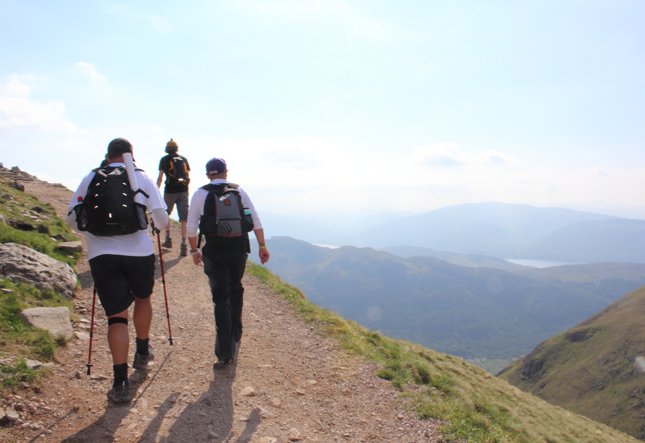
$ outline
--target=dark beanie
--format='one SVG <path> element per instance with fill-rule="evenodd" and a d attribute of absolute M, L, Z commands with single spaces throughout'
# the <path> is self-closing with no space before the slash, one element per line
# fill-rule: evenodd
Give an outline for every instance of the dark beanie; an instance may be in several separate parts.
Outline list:
<path fill-rule="evenodd" d="M 109 143 L 107 151 L 107 156 L 110 158 L 114 158 L 119 156 L 125 153 L 132 153 L 132 147 L 131 143 L 127 140 L 123 138 L 116 138 Z"/>

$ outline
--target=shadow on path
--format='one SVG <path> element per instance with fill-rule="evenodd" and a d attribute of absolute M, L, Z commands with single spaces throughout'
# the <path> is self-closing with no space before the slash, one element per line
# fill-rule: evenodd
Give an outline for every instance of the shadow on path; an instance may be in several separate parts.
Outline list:
<path fill-rule="evenodd" d="M 169 442 L 184 441 L 210 441 L 218 443 L 230 442 L 243 443 L 250 442 L 261 420 L 260 411 L 256 409 L 251 412 L 244 430 L 237 439 L 233 441 L 233 414 L 234 408 L 232 392 L 232 387 L 235 377 L 236 365 L 234 364 L 226 368 L 214 370 L 213 379 L 207 391 L 200 395 L 198 399 L 188 405 L 177 418 L 169 430 L 167 436 L 159 440 L 157 434 L 162 420 L 156 419 L 149 425 L 139 442 L 165 441 Z M 163 405 L 176 401 L 170 396 Z M 162 410 L 159 415 L 166 414 L 168 410 Z"/>
<path fill-rule="evenodd" d="M 129 413 L 131 408 L 136 407 L 137 402 L 145 393 L 150 384 L 154 382 L 159 372 L 163 367 L 172 353 L 167 354 L 143 390 L 131 403 L 122 405 L 116 405 L 109 403 L 106 408 L 105 413 L 93 423 L 75 434 L 61 441 L 65 443 L 80 442 L 113 442 L 117 431 L 122 422 Z M 142 371 L 136 371 L 129 377 L 131 392 L 137 392 L 139 387 L 148 379 L 147 375 L 148 371 L 144 370 Z"/>
<path fill-rule="evenodd" d="M 185 257 L 177 256 L 173 258 L 169 257 L 167 250 L 162 250 L 163 255 L 164 271 L 167 277 L 168 271 L 178 264 L 181 260 L 185 259 L 189 259 L 191 257 Z M 160 264 L 158 250 L 155 248 L 156 261 L 155 278 L 161 278 L 161 273 L 159 265 Z M 175 254 L 179 254 L 176 251 Z"/>

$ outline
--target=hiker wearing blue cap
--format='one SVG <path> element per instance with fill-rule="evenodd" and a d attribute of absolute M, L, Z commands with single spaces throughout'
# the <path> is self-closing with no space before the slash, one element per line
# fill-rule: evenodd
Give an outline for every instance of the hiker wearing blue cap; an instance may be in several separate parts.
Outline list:
<path fill-rule="evenodd" d="M 270 255 L 265 242 L 264 232 L 261 221 L 249 196 L 240 186 L 227 180 L 227 166 L 225 160 L 220 158 L 213 158 L 206 163 L 206 174 L 210 183 L 198 189 L 193 195 L 190 203 L 187 226 L 187 233 L 194 264 L 204 266 L 204 273 L 208 276 L 214 308 L 216 332 L 215 355 L 217 359 L 214 365 L 215 369 L 229 365 L 233 360 L 242 335 L 242 313 L 244 288 L 242 284 L 242 280 L 250 247 L 248 232 L 253 231 L 259 247 L 259 258 L 262 265 L 269 260 Z M 202 236 L 205 240 L 205 246 L 200 250 Z"/>

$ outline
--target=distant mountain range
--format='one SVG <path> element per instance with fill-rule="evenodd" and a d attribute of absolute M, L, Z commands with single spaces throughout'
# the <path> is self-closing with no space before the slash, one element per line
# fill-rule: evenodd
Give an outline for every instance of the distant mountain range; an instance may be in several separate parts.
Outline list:
<path fill-rule="evenodd" d="M 498 203 L 481 203 L 450 206 L 422 214 L 400 217 L 389 215 L 361 220 L 359 230 L 357 221 L 347 222 L 341 219 L 328 223 L 267 215 L 268 234 L 294 237 L 313 243 L 340 245 L 367 246 L 377 248 L 410 246 L 463 254 L 475 254 L 501 258 L 516 258 L 550 260 L 573 263 L 614 262 L 630 262 L 645 263 L 645 220 L 635 220 L 560 208 L 539 208 L 527 205 Z"/>
<path fill-rule="evenodd" d="M 535 269 L 511 265 L 506 269 L 461 266 L 431 257 L 417 257 L 404 258 L 370 248 L 342 247 L 333 249 L 314 245 L 287 237 L 272 237 L 269 242 L 272 257 L 267 267 L 286 281 L 302 289 L 310 300 L 387 335 L 412 341 L 434 349 L 471 359 L 514 359 L 526 354 L 539 343 L 598 312 L 627 292 L 645 284 L 645 264 L 601 264 L 566 266 L 544 269 Z M 500 260 L 479 258 L 499 265 Z M 455 261 L 459 254 L 451 254 Z"/>
<path fill-rule="evenodd" d="M 645 440 L 645 288 L 641 288 L 616 302 L 595 316 L 544 342 L 528 355 L 515 363 L 500 374 L 501 378 L 552 403 L 557 404 Z"/>

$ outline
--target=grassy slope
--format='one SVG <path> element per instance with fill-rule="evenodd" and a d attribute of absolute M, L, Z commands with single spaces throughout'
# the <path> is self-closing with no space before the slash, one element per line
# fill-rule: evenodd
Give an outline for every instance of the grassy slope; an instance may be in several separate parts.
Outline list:
<path fill-rule="evenodd" d="M 645 374 L 635 363 L 637 357 L 645 358 L 645 321 L 645 288 L 641 288 L 610 306 L 599 314 L 566 332 L 543 343 L 530 354 L 504 371 L 501 376 L 522 389 L 533 393 L 549 401 L 608 424 L 645 440 Z"/>
<path fill-rule="evenodd" d="M 444 431 L 449 438 L 472 442 L 628 442 L 637 440 L 607 426 L 548 403 L 520 390 L 459 358 L 437 352 L 408 342 L 391 339 L 366 329 L 354 322 L 345 320 L 333 313 L 309 303 L 300 291 L 284 283 L 264 268 L 250 263 L 249 272 L 259 277 L 275 292 L 289 300 L 298 311 L 322 331 L 338 339 L 345 348 L 381 365 L 380 376 L 389 380 L 412 398 L 418 413 L 424 417 L 446 420 Z"/>
<path fill-rule="evenodd" d="M 0 391 L 20 389 L 25 384 L 37 383 L 42 371 L 29 370 L 25 365 L 24 358 L 48 361 L 53 359 L 56 347 L 64 343 L 60 340 L 56 340 L 46 331 L 32 327 L 21 318 L 20 313 L 24 308 L 42 306 L 65 306 L 72 310 L 71 301 L 51 290 L 41 290 L 29 284 L 15 283 L 7 279 L 0 279 L 0 357 L 18 358 L 12 363 L 0 364 Z M 6 178 L 0 177 L 0 243 L 16 243 L 24 245 L 74 266 L 80 256 L 77 252 L 74 256 L 65 255 L 56 249 L 58 242 L 76 240 L 75 236 L 56 214 L 53 206 L 40 202 L 35 196 L 13 189 Z"/>

